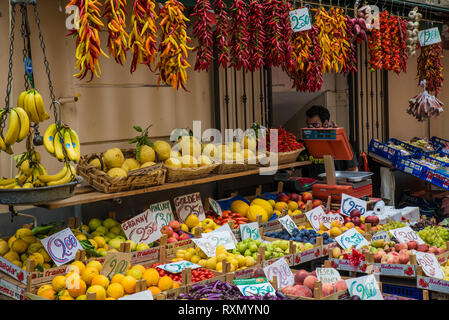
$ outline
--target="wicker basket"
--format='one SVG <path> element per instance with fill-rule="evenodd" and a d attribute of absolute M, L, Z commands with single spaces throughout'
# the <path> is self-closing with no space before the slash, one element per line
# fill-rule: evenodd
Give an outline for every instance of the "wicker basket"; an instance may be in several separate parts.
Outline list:
<path fill-rule="evenodd" d="M 90 154 L 82 157 L 77 167 L 77 174 L 81 176 L 93 187 L 97 190 L 106 193 L 113 193 L 154 186 L 164 184 L 166 176 L 166 171 L 163 167 L 162 163 L 152 166 L 130 171 L 126 178 L 111 178 L 108 174 L 103 171 L 98 169 L 92 165 L 89 165 L 89 161 L 94 158 L 103 156 L 103 153 L 99 153 L 95 154 Z M 135 158 L 136 154 L 135 149 L 123 149 L 121 150 L 125 158 Z"/>
<path fill-rule="evenodd" d="M 305 148 L 302 148 L 297 150 L 288 152 L 282 152 L 278 153 L 278 164 L 284 164 L 291 163 L 296 161 L 299 155 L 304 149 Z M 267 156 L 270 157 L 270 152 L 267 152 Z"/>
<path fill-rule="evenodd" d="M 164 169 L 166 170 L 166 182 L 168 183 L 203 178 L 210 175 L 214 170 L 217 166 L 217 164 L 213 164 L 196 168 L 174 168 L 164 165 Z"/>
<path fill-rule="evenodd" d="M 214 173 L 221 174 L 228 174 L 238 172 L 245 171 L 258 168 L 260 165 L 258 159 L 256 159 L 256 163 L 248 163 L 250 159 L 244 159 L 244 163 L 220 163 L 215 170 Z"/>

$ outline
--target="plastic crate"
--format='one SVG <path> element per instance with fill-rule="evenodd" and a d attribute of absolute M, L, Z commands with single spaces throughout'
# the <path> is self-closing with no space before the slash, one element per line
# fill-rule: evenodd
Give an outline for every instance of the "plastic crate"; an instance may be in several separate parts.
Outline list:
<path fill-rule="evenodd" d="M 398 150 L 388 146 L 391 143 L 395 145 L 400 145 L 406 150 L 411 153 L 410 155 L 420 151 L 420 149 L 416 147 L 394 138 L 392 138 L 387 141 L 387 143 L 383 143 L 374 139 L 372 139 L 369 145 L 368 150 L 372 153 L 378 156 L 383 158 L 392 163 L 394 163 L 398 156 L 402 156 L 401 150 Z"/>
<path fill-rule="evenodd" d="M 439 151 L 447 155 L 449 155 L 449 140 L 446 140 L 435 136 L 430 139 L 431 144 L 436 148 L 438 148 L 438 152 Z"/>
<path fill-rule="evenodd" d="M 411 287 L 395 285 L 392 284 L 382 283 L 382 292 L 385 293 L 398 296 L 416 299 L 417 300 L 423 300 L 423 296 L 422 291 L 421 289 L 415 287 Z"/>
<path fill-rule="evenodd" d="M 419 155 L 414 155 L 405 157 L 400 155 L 394 160 L 393 167 L 394 167 L 399 170 L 414 176 L 421 179 L 421 178 L 425 176 L 426 173 L 429 168 L 428 167 L 417 162 L 416 163 L 417 157 L 421 156 Z"/>

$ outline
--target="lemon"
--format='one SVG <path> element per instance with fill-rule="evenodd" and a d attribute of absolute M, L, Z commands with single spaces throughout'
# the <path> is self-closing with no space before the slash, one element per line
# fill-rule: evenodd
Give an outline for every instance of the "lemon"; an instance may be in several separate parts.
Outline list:
<path fill-rule="evenodd" d="M 31 230 L 27 228 L 21 228 L 16 231 L 15 236 L 18 239 L 22 239 L 26 237 L 33 236 L 32 230 Z"/>
<path fill-rule="evenodd" d="M 165 165 L 168 167 L 175 168 L 181 168 L 182 166 L 181 160 L 177 158 L 173 158 L 173 157 L 165 161 Z"/>
<path fill-rule="evenodd" d="M 182 167 L 185 168 L 194 168 L 198 167 L 198 162 L 195 157 L 194 157 L 190 155 L 184 155 L 181 159 Z"/>
<path fill-rule="evenodd" d="M 135 159 L 131 158 L 127 158 L 129 159 L 126 159 L 121 167 L 123 169 L 128 172 L 129 171 L 135 170 L 139 168 L 140 167 L 140 163 Z"/>
<path fill-rule="evenodd" d="M 119 148 L 114 148 L 107 150 L 104 154 L 104 162 L 108 168 L 120 168 L 123 164 L 125 160 L 124 156 L 122 152 Z"/>
<path fill-rule="evenodd" d="M 257 146 L 257 142 L 256 139 L 246 136 L 245 136 L 242 141 L 243 145 L 243 148 L 246 149 L 252 150 L 256 150 Z"/>
<path fill-rule="evenodd" d="M 209 269 L 214 270 L 216 269 L 217 259 L 216 257 L 212 257 L 208 259 L 207 258 L 206 264 L 206 268 Z"/>
<path fill-rule="evenodd" d="M 185 222 L 185 223 L 189 229 L 191 229 L 199 225 L 200 222 L 198 216 L 197 216 L 194 214 L 190 214 L 187 218 Z"/>
<path fill-rule="evenodd" d="M 267 213 L 264 209 L 264 208 L 258 205 L 253 204 L 249 206 L 247 217 L 250 221 L 254 222 L 257 221 L 257 216 L 260 215 L 262 216 L 262 222 L 264 222 L 268 221 L 268 217 Z"/>
<path fill-rule="evenodd" d="M 101 170 L 101 163 L 99 159 L 98 158 L 94 158 L 96 159 L 91 160 L 88 164 L 93 166 L 99 170 Z"/>
<path fill-rule="evenodd" d="M 229 150 L 232 150 L 234 152 L 239 152 L 241 151 L 241 147 L 240 143 L 236 142 L 233 142 L 228 145 L 229 146 Z"/>
<path fill-rule="evenodd" d="M 243 157 L 246 159 L 250 159 L 255 157 L 254 153 L 250 150 L 248 149 L 244 149 L 243 152 Z"/>
<path fill-rule="evenodd" d="M 16 239 L 12 244 L 11 249 L 16 252 L 20 254 L 24 253 L 27 249 L 28 247 L 28 243 L 21 239 Z"/>
<path fill-rule="evenodd" d="M 148 162 L 154 162 L 156 158 L 156 154 L 153 148 L 149 146 L 145 145 L 144 145 L 140 147 L 140 152 L 137 156 L 137 158 L 141 164 Z"/>
<path fill-rule="evenodd" d="M 201 145 L 196 138 L 188 136 L 182 136 L 178 142 L 177 146 L 181 152 L 183 156 L 188 155 L 195 156 L 193 157 L 198 158 L 201 154 Z"/>
<path fill-rule="evenodd" d="M 269 202 L 265 200 L 259 198 L 255 198 L 251 203 L 262 207 L 267 212 L 268 218 L 272 218 L 271 217 L 273 213 L 273 208 Z"/>
<path fill-rule="evenodd" d="M 159 140 L 154 143 L 154 149 L 158 156 L 159 160 L 163 160 L 162 161 L 166 160 L 171 157 L 170 156 L 171 148 L 170 144 L 164 141 Z"/>
<path fill-rule="evenodd" d="M 153 162 L 147 162 L 143 164 L 139 167 L 142 168 L 149 167 L 154 165 L 157 163 Z"/>
<path fill-rule="evenodd" d="M 5 241 L 6 240 L 0 239 L 0 256 L 2 256 L 8 252 L 9 251 L 9 247 L 7 242 Z"/>
<path fill-rule="evenodd" d="M 198 159 L 199 165 L 200 167 L 207 166 L 212 164 L 212 162 L 209 157 L 205 155 L 201 155 Z"/>
<path fill-rule="evenodd" d="M 112 168 L 106 173 L 112 178 L 127 177 L 127 173 L 124 169 L 120 168 Z"/>
<path fill-rule="evenodd" d="M 11 251 L 7 252 L 4 256 L 3 254 L 3 258 L 11 262 L 14 261 L 20 260 L 20 258 L 17 252 L 13 251 Z"/>

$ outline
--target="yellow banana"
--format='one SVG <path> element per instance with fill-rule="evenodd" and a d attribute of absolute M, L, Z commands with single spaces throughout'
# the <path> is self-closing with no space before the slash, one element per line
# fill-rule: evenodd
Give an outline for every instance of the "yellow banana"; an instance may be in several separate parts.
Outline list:
<path fill-rule="evenodd" d="M 24 91 L 19 95 L 17 103 L 17 107 L 24 108 L 25 106 L 25 96 L 27 95 L 27 91 Z"/>
<path fill-rule="evenodd" d="M 48 171 L 47 170 L 42 164 L 38 163 L 36 167 L 36 168 L 38 175 L 39 176 L 44 175 L 48 175 Z"/>
<path fill-rule="evenodd" d="M 54 175 L 42 175 L 37 178 L 41 181 L 41 182 L 46 183 L 53 181 L 57 181 L 65 177 L 67 173 L 69 170 L 67 165 L 64 165 L 62 169 L 57 173 Z"/>
<path fill-rule="evenodd" d="M 71 138 L 70 130 L 71 129 L 67 128 L 63 130 L 64 143 L 64 147 L 70 160 L 72 161 L 76 161 L 76 156 L 77 156 L 73 146 Z"/>
<path fill-rule="evenodd" d="M 72 172 L 74 176 L 75 174 L 76 170 L 72 167 L 74 166 L 69 165 L 69 167 L 66 173 L 63 178 L 55 181 L 51 181 L 46 184 L 49 186 L 53 186 L 60 185 L 68 183 L 72 181 Z"/>
<path fill-rule="evenodd" d="M 0 179 L 0 187 L 3 186 L 12 184 L 16 182 L 16 179 L 14 178 L 10 178 L 12 179 Z"/>
<path fill-rule="evenodd" d="M 0 189 L 12 189 L 16 187 L 17 186 L 16 182 L 13 183 L 8 185 L 0 186 Z"/>
<path fill-rule="evenodd" d="M 29 188 L 33 188 L 34 187 L 33 184 L 29 183 L 24 183 L 26 184 L 23 184 L 22 188 L 25 189 Z"/>
<path fill-rule="evenodd" d="M 21 175 L 16 176 L 17 181 L 19 185 L 21 185 L 27 180 L 28 176 L 23 173 L 19 174 Z"/>
<path fill-rule="evenodd" d="M 58 160 L 64 160 L 63 145 L 63 132 L 62 128 L 60 129 L 61 137 L 58 132 L 55 133 L 54 144 L 55 155 Z"/>
<path fill-rule="evenodd" d="M 46 111 L 42 97 L 38 92 L 35 92 L 34 96 L 35 104 L 38 115 L 41 122 L 46 120 L 50 118 L 50 117 Z"/>
<path fill-rule="evenodd" d="M 1 136 L 0 134 L 0 150 L 1 150 L 5 151 L 7 147 L 2 137 Z"/>
<path fill-rule="evenodd" d="M 10 112 L 9 127 L 7 133 L 6 133 L 4 141 L 7 146 L 10 146 L 16 142 L 19 136 L 20 128 L 20 120 L 18 115 L 14 109 L 11 109 Z"/>
<path fill-rule="evenodd" d="M 14 153 L 11 147 L 12 146 L 7 145 L 5 152 L 8 154 L 12 155 Z"/>
<path fill-rule="evenodd" d="M 77 134 L 74 130 L 70 129 L 69 128 L 72 143 L 74 151 L 75 151 L 75 160 L 71 160 L 78 163 L 80 159 L 80 142 L 79 138 Z"/>
<path fill-rule="evenodd" d="M 47 129 L 44 134 L 44 139 L 43 137 L 44 143 L 44 145 L 46 149 L 50 154 L 55 154 L 54 141 L 57 131 L 57 129 L 56 124 L 51 124 Z"/>
<path fill-rule="evenodd" d="M 26 95 L 25 100 L 25 104 L 27 108 L 29 117 L 34 123 L 39 123 L 40 121 L 39 116 L 37 112 L 36 105 L 35 106 L 34 92 L 31 91 L 31 92 Z"/>
<path fill-rule="evenodd" d="M 28 134 L 30 129 L 30 125 L 29 118 L 26 112 L 23 108 L 19 107 L 15 108 L 14 109 L 19 117 L 20 121 L 20 130 L 17 142 L 19 142 L 23 140 Z"/>

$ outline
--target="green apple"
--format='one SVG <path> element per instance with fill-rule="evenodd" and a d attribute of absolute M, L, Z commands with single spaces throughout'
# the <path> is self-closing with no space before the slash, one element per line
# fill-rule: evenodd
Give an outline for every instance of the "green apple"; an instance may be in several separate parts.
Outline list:
<path fill-rule="evenodd" d="M 250 243 L 248 247 L 250 250 L 250 251 L 254 253 L 258 251 L 258 245 L 257 247 L 256 243 L 252 242 L 253 243 Z"/>
<path fill-rule="evenodd" d="M 110 229 L 115 226 L 119 224 L 118 222 L 113 219 L 109 218 L 108 218 L 103 221 L 103 226 L 108 229 Z"/>
<path fill-rule="evenodd" d="M 115 226 L 113 227 L 109 230 L 110 232 L 116 234 L 114 235 L 119 235 L 122 229 L 121 230 L 121 226 Z"/>
<path fill-rule="evenodd" d="M 289 241 L 285 240 L 283 240 L 279 245 L 279 246 L 283 251 L 287 249 L 289 246 Z"/>
<path fill-rule="evenodd" d="M 239 242 L 237 245 L 237 250 L 241 253 L 243 254 L 248 248 L 248 245 L 247 244 L 243 242 Z"/>
<path fill-rule="evenodd" d="M 248 249 L 244 252 L 244 256 L 251 256 L 252 254 L 252 253 L 250 249 Z"/>
<path fill-rule="evenodd" d="M 116 236 L 115 239 L 118 239 L 122 241 L 126 241 L 127 239 L 125 237 L 121 236 Z"/>
<path fill-rule="evenodd" d="M 112 232 L 109 232 L 104 235 L 104 236 L 109 238 L 111 239 L 113 239 L 118 236 L 116 234 Z"/>
<path fill-rule="evenodd" d="M 259 253 L 255 252 L 252 254 L 252 257 L 255 259 L 253 260 L 257 260 L 258 254 Z"/>
<path fill-rule="evenodd" d="M 120 238 L 114 238 L 116 239 L 111 239 L 108 243 L 110 246 L 118 250 L 120 249 L 120 247 L 121 243 L 125 240 L 118 239 Z"/>
<path fill-rule="evenodd" d="M 232 254 L 237 255 L 239 254 L 239 251 L 237 249 L 233 249 L 231 252 Z"/>
<path fill-rule="evenodd" d="M 259 246 L 261 245 L 261 241 L 259 240 L 255 240 L 256 245 Z"/>
<path fill-rule="evenodd" d="M 104 235 L 104 234 L 108 233 L 108 229 L 107 228 L 103 226 L 99 226 L 95 231 L 95 232 L 100 233 Z"/>
<path fill-rule="evenodd" d="M 94 218 L 90 220 L 88 224 L 89 228 L 91 232 L 96 231 L 96 229 L 102 225 L 102 221 L 101 220 L 97 218 Z"/>
<path fill-rule="evenodd" d="M 272 255 L 272 252 L 267 250 L 265 252 L 265 259 L 270 259 Z"/>

